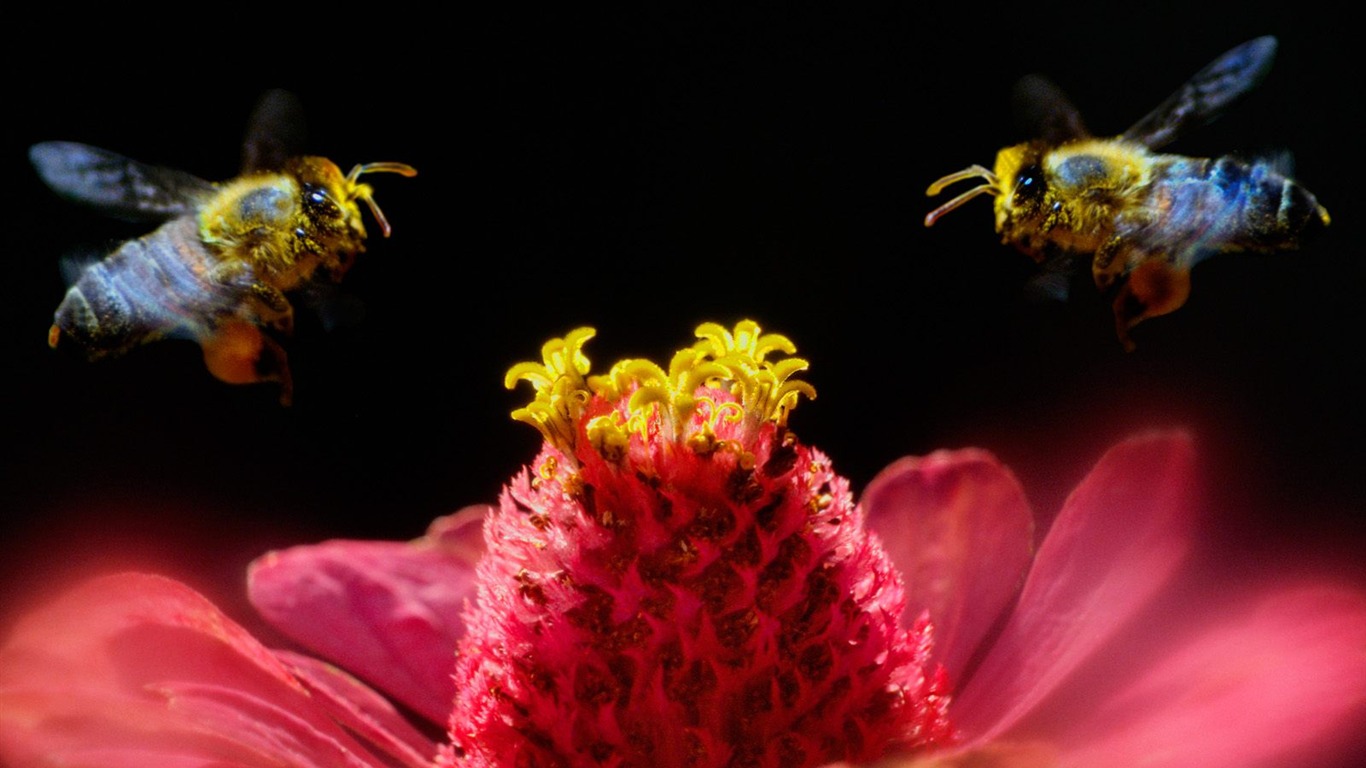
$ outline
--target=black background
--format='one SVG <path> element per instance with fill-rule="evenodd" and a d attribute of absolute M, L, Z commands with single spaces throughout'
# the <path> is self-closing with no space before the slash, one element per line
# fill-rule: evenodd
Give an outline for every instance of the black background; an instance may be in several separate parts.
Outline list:
<path fill-rule="evenodd" d="M 1014 468 L 1045 521 L 1108 444 L 1144 427 L 1184 425 L 1199 439 L 1224 556 L 1252 572 L 1274 563 L 1363 577 L 1359 551 L 1366 538 L 1363 408 L 1361 146 L 1366 133 L 1357 42 L 1343 21 L 1288 7 L 1261 14 L 1175 6 L 1089 10 L 1033 6 L 1006 14 L 963 3 L 956 7 L 602 14 L 458 13 L 453 21 L 401 16 L 376 6 L 335 32 L 262 13 L 164 34 L 147 19 L 117 19 L 77 36 L 57 22 L 20 31 L 42 41 L 37 58 L 12 61 L 6 91 L 6 299 L 0 303 L 0 407 L 4 407 L 0 621 L 77 575 L 117 567 L 153 569 L 187 581 L 255 628 L 241 593 L 243 566 L 264 549 L 332 537 L 413 538 L 435 517 L 496 496 L 503 481 L 536 453 L 539 435 L 507 417 L 528 395 L 501 386 L 509 365 L 537 358 L 542 341 L 587 323 L 599 329 L 587 352 L 600 370 L 622 355 L 666 360 L 701 321 L 752 319 L 795 340 L 820 398 L 797 409 L 792 425 L 859 487 L 898 456 L 972 444 L 993 450 Z M 327 334 L 305 314 L 290 345 L 296 405 L 282 410 L 272 388 L 225 386 L 207 375 L 194 345 L 169 341 L 93 365 L 47 349 L 44 335 L 65 288 L 57 266 L 63 253 L 144 232 L 62 202 L 40 185 L 24 154 L 36 140 L 74 139 L 216 180 L 235 175 L 246 116 L 266 87 L 293 89 L 307 108 L 310 149 L 339 162 L 408 161 L 421 175 L 371 177 L 395 234 L 375 239 L 344 285 L 367 309 L 360 323 Z M 1277 63 L 1261 87 L 1223 118 L 1169 148 L 1192 155 L 1293 150 L 1297 177 L 1331 210 L 1333 227 L 1303 251 L 1273 256 L 1225 256 L 1198 266 L 1188 306 L 1136 330 L 1137 352 L 1120 349 L 1107 306 L 1088 291 L 1069 304 L 1027 302 L 1022 293 L 1033 264 L 997 240 L 984 199 L 925 229 L 928 182 L 975 162 L 990 165 L 998 148 L 1021 139 L 1008 108 L 1011 84 L 1029 71 L 1046 72 L 1072 96 L 1097 134 L 1117 134 L 1226 48 L 1264 33 L 1281 37 Z"/>

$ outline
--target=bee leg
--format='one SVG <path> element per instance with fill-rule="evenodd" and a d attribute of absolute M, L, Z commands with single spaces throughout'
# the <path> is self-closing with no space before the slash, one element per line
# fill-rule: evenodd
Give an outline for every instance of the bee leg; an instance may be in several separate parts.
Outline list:
<path fill-rule="evenodd" d="M 1141 263 L 1133 270 L 1120 288 L 1113 304 L 1118 338 L 1128 352 L 1135 348 L 1128 333 L 1134 326 L 1146 319 L 1170 313 L 1184 305 L 1190 293 L 1190 274 L 1188 269 L 1171 263 L 1163 259 L 1151 259 Z"/>
<path fill-rule="evenodd" d="M 258 315 L 262 323 L 287 336 L 292 335 L 294 318 L 292 306 L 285 295 L 277 287 L 258 281 L 251 284 L 251 293 L 260 309 Z"/>
<path fill-rule="evenodd" d="M 1123 258 L 1119 258 L 1121 252 L 1127 250 L 1133 252 L 1132 248 L 1125 249 L 1122 239 L 1116 237 L 1101 245 L 1096 251 L 1092 260 L 1092 275 L 1094 283 L 1102 293 L 1106 292 L 1123 276 L 1129 265 L 1131 253 L 1125 253 Z"/>
<path fill-rule="evenodd" d="M 285 351 L 278 342 L 264 334 L 256 325 L 240 319 L 232 319 L 220 323 L 214 331 L 200 342 L 207 369 L 217 378 L 229 384 L 246 384 L 270 381 L 278 382 L 281 390 L 280 403 L 288 406 L 292 400 L 292 379 Z"/>
<path fill-rule="evenodd" d="M 209 278 L 215 283 L 227 286 L 234 290 L 243 292 L 245 300 L 254 312 L 256 322 L 287 336 L 293 333 L 293 308 L 284 293 L 274 286 L 256 277 L 255 272 L 243 262 L 234 262 L 216 266 Z"/>

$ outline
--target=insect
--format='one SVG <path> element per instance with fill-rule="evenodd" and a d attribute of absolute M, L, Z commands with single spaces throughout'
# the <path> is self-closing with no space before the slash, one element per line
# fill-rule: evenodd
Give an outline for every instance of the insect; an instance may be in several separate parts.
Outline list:
<path fill-rule="evenodd" d="M 285 350 L 275 336 L 291 335 L 295 312 L 286 294 L 318 284 L 340 281 L 363 249 L 367 235 L 358 203 L 365 202 L 385 238 L 391 230 L 362 175 L 383 172 L 412 176 L 417 172 L 405 163 L 383 162 L 357 165 L 345 176 L 331 160 L 315 156 L 291 156 L 290 126 L 299 122 L 297 100 L 285 91 L 273 91 L 264 96 L 249 123 L 242 176 L 216 184 L 178 170 L 141 163 L 104 149 L 71 142 L 44 142 L 30 147 L 29 158 L 43 181 L 59 195 L 122 218 L 165 222 L 151 233 L 125 242 L 81 271 L 57 309 L 47 338 L 50 347 L 70 343 L 92 360 L 120 355 L 140 345 L 166 338 L 188 338 L 200 345 L 207 369 L 221 381 L 237 384 L 277 381 L 282 405 L 292 402 L 292 380 Z"/>
<path fill-rule="evenodd" d="M 1297 248 L 1303 236 L 1330 223 L 1329 215 L 1313 194 L 1267 161 L 1246 162 L 1230 156 L 1209 159 L 1154 152 L 1194 125 L 1210 122 L 1260 81 L 1271 65 L 1277 47 L 1274 36 L 1253 39 L 1226 52 L 1196 74 L 1164 102 L 1116 138 L 1093 138 L 1076 109 L 1053 83 L 1039 76 L 1026 77 L 1016 88 L 1017 103 L 1028 109 L 1039 138 L 998 151 L 993 171 L 977 164 L 933 182 L 926 193 L 933 197 L 960 180 L 984 180 L 927 214 L 926 227 L 980 194 L 994 196 L 995 229 L 1009 243 L 1045 266 L 1044 278 L 1068 270 L 1073 262 L 1089 260 L 1094 285 L 1107 297 L 1112 295 L 1117 335 L 1126 349 L 1133 350 L 1130 332 L 1136 323 L 1180 309 L 1189 295 L 1191 267 L 1210 254 L 1235 251 L 1268 252 Z"/>

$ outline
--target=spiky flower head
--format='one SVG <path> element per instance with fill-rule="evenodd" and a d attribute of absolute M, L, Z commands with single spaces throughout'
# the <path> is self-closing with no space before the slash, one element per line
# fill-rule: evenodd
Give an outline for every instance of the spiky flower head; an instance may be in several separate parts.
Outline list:
<path fill-rule="evenodd" d="M 744 320 L 731 330 L 710 322 L 697 328 L 698 342 L 675 353 L 667 370 L 648 360 L 623 360 L 595 377 L 582 347 L 595 332 L 583 327 L 543 346 L 543 363 L 522 363 L 508 371 L 507 386 L 526 380 L 535 387 L 535 400 L 512 416 L 535 426 L 547 440 L 537 459 L 510 482 L 484 528 L 488 551 L 477 570 L 477 601 L 470 607 L 455 676 L 457 692 L 443 766 L 813 766 L 836 760 L 867 760 L 888 749 L 945 743 L 952 738 L 943 673 L 928 668 L 930 626 L 924 619 L 908 630 L 898 625 L 904 604 L 901 580 L 825 455 L 797 441 L 786 421 L 801 397 L 815 398 L 812 386 L 793 377 L 807 367 L 789 340 Z"/>

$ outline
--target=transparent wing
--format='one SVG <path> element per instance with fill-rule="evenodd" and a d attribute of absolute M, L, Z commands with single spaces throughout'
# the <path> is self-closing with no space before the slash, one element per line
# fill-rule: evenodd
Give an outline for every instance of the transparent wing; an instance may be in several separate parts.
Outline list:
<path fill-rule="evenodd" d="M 1279 148 L 1274 150 L 1269 150 L 1259 156 L 1255 156 L 1250 159 L 1254 163 L 1259 162 L 1263 163 L 1276 173 L 1287 178 L 1294 177 L 1294 155 L 1287 149 Z"/>
<path fill-rule="evenodd" d="M 70 248 L 63 254 L 59 262 L 59 269 L 65 286 L 69 287 L 77 283 L 84 271 L 92 264 L 101 261 L 107 254 L 107 250 L 81 245 Z"/>
<path fill-rule="evenodd" d="M 1089 270 L 1089 260 L 1074 254 L 1064 252 L 1046 259 L 1039 269 L 1025 284 L 1025 296 L 1030 300 L 1040 302 L 1068 300 L 1074 283 L 1078 282 L 1078 276 Z"/>
<path fill-rule="evenodd" d="M 335 283 L 313 282 L 304 285 L 294 294 L 303 306 L 307 307 L 314 315 L 325 332 L 331 332 L 358 327 L 362 324 L 367 313 L 367 306 L 361 298 L 345 291 Z"/>
<path fill-rule="evenodd" d="M 1029 137 L 1041 139 L 1052 145 L 1079 138 L 1090 136 L 1079 112 L 1062 90 L 1054 83 L 1041 75 L 1033 74 L 1021 78 L 1015 85 L 1012 95 L 1012 108 L 1019 126 Z"/>
<path fill-rule="evenodd" d="M 306 143 L 306 126 L 302 104 L 294 94 L 282 89 L 273 89 L 262 95 L 248 121 L 242 148 L 242 169 L 244 173 L 262 170 L 276 171 L 282 168 L 287 160 L 303 153 Z"/>
<path fill-rule="evenodd" d="M 215 190 L 211 183 L 182 171 L 141 163 L 110 151 L 75 142 L 43 142 L 30 147 L 29 157 L 39 175 L 48 186 L 64 198 L 95 208 L 107 214 L 132 221 L 164 221 L 193 211 L 198 202 Z"/>
<path fill-rule="evenodd" d="M 1183 131 L 1192 126 L 1208 123 L 1217 117 L 1229 106 L 1257 85 L 1269 70 L 1278 44 L 1273 36 L 1264 36 L 1244 43 L 1223 54 L 1196 74 L 1160 105 L 1122 134 L 1121 138 L 1142 143 L 1151 148 L 1158 148 L 1171 142 Z"/>

